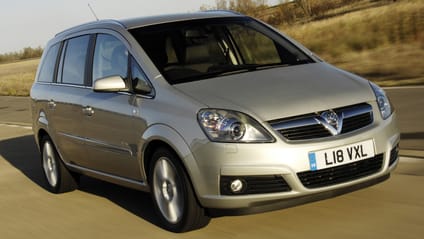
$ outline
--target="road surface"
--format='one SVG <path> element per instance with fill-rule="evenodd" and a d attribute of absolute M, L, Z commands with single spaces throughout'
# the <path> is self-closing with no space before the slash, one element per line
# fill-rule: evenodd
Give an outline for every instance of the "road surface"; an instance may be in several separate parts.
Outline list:
<path fill-rule="evenodd" d="M 154 214 L 152 202 L 147 194 L 85 177 L 81 181 L 81 188 L 73 192 L 59 195 L 54 195 L 45 190 L 45 183 L 42 173 L 38 154 L 29 124 L 28 98 L 0 97 L 0 237 L 5 239 L 14 238 L 137 238 L 264 238 L 268 239 L 277 238 L 380 238 L 424 238 L 424 159 L 420 159 L 403 157 L 400 163 L 390 179 L 378 185 L 338 197 L 297 207 L 265 213 L 245 216 L 214 218 L 206 228 L 183 234 L 170 233 L 157 226 L 158 221 Z M 399 116 L 403 140 L 401 147 L 417 150 L 422 149 L 423 127 L 422 120 L 423 90 L 410 89 L 406 90 L 388 90 Z"/>
<path fill-rule="evenodd" d="M 152 203 L 148 194 L 83 177 L 80 189 L 66 194 L 54 195 L 45 190 L 45 184 L 31 130 L 7 125 L 0 125 L 0 227 L 1 237 L 6 239 L 15 238 L 104 238 L 225 238 L 326 238 L 386 238 L 423 238 L 424 231 L 424 159 L 403 159 L 390 179 L 375 186 L 331 199 L 287 209 L 266 213 L 246 216 L 214 218 L 206 228 L 196 231 L 183 234 L 174 234 L 166 231 L 157 226 L 157 220 L 152 208 Z"/>

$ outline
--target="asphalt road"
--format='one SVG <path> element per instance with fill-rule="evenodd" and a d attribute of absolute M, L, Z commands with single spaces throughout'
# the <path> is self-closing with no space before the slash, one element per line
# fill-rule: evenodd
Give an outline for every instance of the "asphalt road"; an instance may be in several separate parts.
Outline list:
<path fill-rule="evenodd" d="M 0 97 L 0 238 L 7 238 L 134 238 L 298 238 L 403 238 L 422 238 L 424 234 L 424 159 L 403 158 L 390 179 L 378 185 L 335 198 L 287 209 L 266 213 L 244 216 L 214 218 L 206 228 L 196 231 L 183 234 L 172 234 L 157 226 L 158 222 L 153 211 L 153 206 L 148 194 L 121 187 L 85 177 L 82 178 L 80 189 L 66 194 L 54 195 L 45 190 L 45 183 L 42 173 L 38 155 L 31 131 L 27 98 Z M 422 140 L 424 131 L 422 123 L 423 115 L 422 109 L 424 88 L 392 89 L 388 90 L 398 113 L 402 135 L 401 147 L 415 150 L 423 148 Z"/>
<path fill-rule="evenodd" d="M 405 150 L 409 149 L 416 150 L 424 150 L 424 86 L 419 87 L 401 87 L 391 88 L 385 89 L 390 98 L 397 114 L 398 118 L 398 122 L 401 133 L 401 141 L 400 145 L 401 149 Z"/>

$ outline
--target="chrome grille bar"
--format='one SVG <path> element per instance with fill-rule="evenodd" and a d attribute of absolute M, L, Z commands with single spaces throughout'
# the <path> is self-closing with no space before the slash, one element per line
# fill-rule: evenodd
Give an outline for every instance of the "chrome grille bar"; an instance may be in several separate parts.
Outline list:
<path fill-rule="evenodd" d="M 364 127 L 372 123 L 373 121 L 372 106 L 366 103 L 359 104 L 331 110 L 313 113 L 285 119 L 274 120 L 269 122 L 272 127 L 286 138 L 290 140 L 304 140 L 334 136 L 335 135 L 342 134 L 354 131 Z M 333 112 L 338 118 L 339 124 L 331 125 L 323 116 L 323 112 Z M 339 130 L 335 129 L 340 126 Z"/>

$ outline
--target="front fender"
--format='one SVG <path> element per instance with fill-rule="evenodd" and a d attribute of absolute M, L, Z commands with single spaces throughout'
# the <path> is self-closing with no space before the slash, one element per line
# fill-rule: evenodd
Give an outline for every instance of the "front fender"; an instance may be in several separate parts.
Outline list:
<path fill-rule="evenodd" d="M 201 187 L 204 183 L 202 177 L 200 177 L 200 171 L 197 163 L 188 145 L 182 136 L 174 129 L 166 125 L 162 124 L 156 124 L 151 126 L 146 130 L 142 136 L 140 144 L 140 148 L 138 151 L 140 155 L 138 155 L 141 160 L 141 170 L 143 178 L 147 179 L 147 175 L 146 171 L 150 169 L 145 168 L 145 160 L 146 162 L 145 154 L 146 150 L 151 142 L 156 141 L 160 141 L 166 144 L 174 150 L 181 160 L 182 165 L 186 170 L 191 181 L 196 194 L 199 195 Z M 191 180 L 195 178 L 197 180 Z"/>

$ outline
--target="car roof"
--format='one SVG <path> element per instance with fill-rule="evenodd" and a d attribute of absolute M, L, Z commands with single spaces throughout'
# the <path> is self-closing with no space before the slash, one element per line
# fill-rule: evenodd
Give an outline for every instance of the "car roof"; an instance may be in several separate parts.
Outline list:
<path fill-rule="evenodd" d="M 141 17 L 125 19 L 117 20 L 111 20 L 111 19 L 95 21 L 72 27 L 56 34 L 56 37 L 63 35 L 71 34 L 76 32 L 90 29 L 101 28 L 119 27 L 127 29 L 131 29 L 146 26 L 159 24 L 166 23 L 200 19 L 216 18 L 229 17 L 239 17 L 244 15 L 231 11 L 217 10 L 215 11 L 205 11 L 192 13 L 174 14 Z"/>
<path fill-rule="evenodd" d="M 239 13 L 230 11 L 204 11 L 202 12 L 188 13 L 182 14 L 162 15 L 146 17 L 142 17 L 129 19 L 119 20 L 127 29 L 137 28 L 143 26 L 159 24 L 164 23 L 175 22 L 188 20 L 203 19 L 208 18 L 231 17 L 243 16 Z"/>

